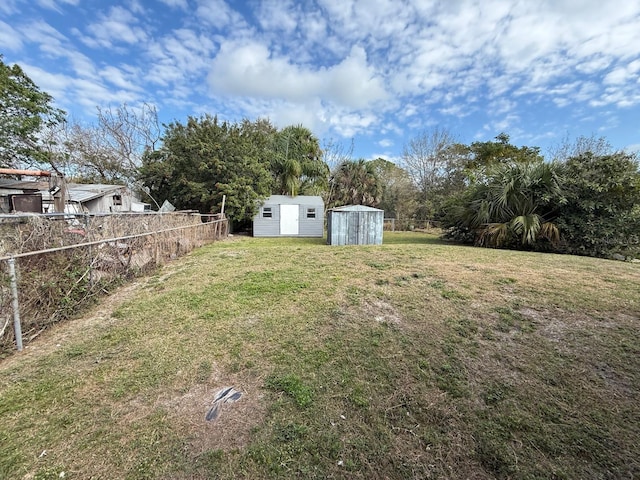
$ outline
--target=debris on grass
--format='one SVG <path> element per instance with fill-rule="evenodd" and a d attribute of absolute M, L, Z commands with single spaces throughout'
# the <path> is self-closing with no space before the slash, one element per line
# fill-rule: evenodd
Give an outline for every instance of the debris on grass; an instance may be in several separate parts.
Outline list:
<path fill-rule="evenodd" d="M 218 391 L 214 397 L 213 403 L 211 407 L 208 411 L 205 417 L 206 421 L 212 421 L 216 420 L 219 416 L 221 412 L 222 406 L 225 403 L 233 403 L 240 399 L 243 394 L 232 387 L 224 387 Z"/>

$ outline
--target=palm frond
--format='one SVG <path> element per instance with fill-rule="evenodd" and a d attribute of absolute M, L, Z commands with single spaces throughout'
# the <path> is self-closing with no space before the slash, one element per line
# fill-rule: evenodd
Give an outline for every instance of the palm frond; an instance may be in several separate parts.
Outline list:
<path fill-rule="evenodd" d="M 557 246 L 560 241 L 560 232 L 558 228 L 554 223 L 550 222 L 544 222 L 541 226 L 539 234 L 539 237 L 548 240 L 553 246 Z"/>
<path fill-rule="evenodd" d="M 493 223 L 487 225 L 481 230 L 480 235 L 476 243 L 481 246 L 496 247 L 501 247 L 508 241 L 510 236 L 509 227 L 507 223 Z"/>
<path fill-rule="evenodd" d="M 540 216 L 536 214 L 528 214 L 526 215 L 520 215 L 513 218 L 510 223 L 511 228 L 514 232 L 516 234 L 521 236 L 521 241 L 523 245 L 533 245 L 536 241 L 541 227 Z"/>

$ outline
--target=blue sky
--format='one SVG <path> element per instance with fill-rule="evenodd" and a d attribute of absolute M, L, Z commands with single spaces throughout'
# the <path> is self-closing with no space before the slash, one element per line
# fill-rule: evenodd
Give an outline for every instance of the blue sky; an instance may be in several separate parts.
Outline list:
<path fill-rule="evenodd" d="M 354 142 L 354 157 L 400 159 L 404 145 L 422 132 L 437 126 L 450 130 L 462 143 L 490 140 L 505 131 L 515 144 L 541 146 L 543 152 L 566 137 L 603 135 L 617 148 L 640 150 L 640 2 L 627 0 L 445 0 L 312 0 L 308 1 L 140 0 L 117 2 L 90 0 L 3 0 L 0 4 L 0 50 L 6 63 L 17 63 L 75 119 L 92 123 L 97 106 L 140 105 L 143 101 L 156 105 L 163 123 L 208 113 L 233 121 L 266 117 L 279 127 L 300 123 L 312 130 L 321 141 Z"/>

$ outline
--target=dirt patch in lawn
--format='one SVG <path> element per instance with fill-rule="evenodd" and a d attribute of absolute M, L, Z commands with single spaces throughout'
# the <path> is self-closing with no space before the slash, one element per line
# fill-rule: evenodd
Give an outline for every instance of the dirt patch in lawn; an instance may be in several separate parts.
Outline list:
<path fill-rule="evenodd" d="M 170 416 L 185 437 L 189 439 L 190 454 L 194 457 L 206 452 L 218 450 L 227 451 L 242 449 L 248 444 L 253 427 L 263 422 L 266 412 L 266 404 L 261 386 L 255 379 L 248 379 L 231 375 L 214 374 L 206 384 L 197 384 L 185 393 L 160 399 L 159 403 L 168 410 Z M 236 401 L 221 403 L 219 414 L 215 420 L 207 420 L 206 416 L 213 404 L 217 393 L 224 387 L 232 387 L 243 395 Z"/>
<path fill-rule="evenodd" d="M 394 307 L 385 301 L 378 299 L 373 299 L 366 302 L 364 306 L 365 314 L 370 318 L 374 319 L 376 322 L 397 325 L 401 325 L 402 319 L 400 315 Z"/>

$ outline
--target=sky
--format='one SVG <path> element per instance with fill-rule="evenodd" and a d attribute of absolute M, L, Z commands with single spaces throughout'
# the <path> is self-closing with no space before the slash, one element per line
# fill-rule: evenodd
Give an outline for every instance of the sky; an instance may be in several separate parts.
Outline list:
<path fill-rule="evenodd" d="M 204 0 L 2 0 L 0 7 L 0 51 L 6 64 L 16 63 L 76 121 L 95 122 L 97 107 L 155 105 L 164 124 L 210 113 L 230 122 L 267 118 L 278 127 L 301 124 L 310 129 L 324 146 L 328 141 L 347 147 L 353 142 L 353 156 L 368 159 L 380 157 L 399 162 L 407 142 L 437 128 L 448 130 L 461 142 L 488 141 L 505 131 L 516 145 L 540 146 L 543 153 L 568 137 L 603 136 L 617 149 L 640 150 L 640 1 L 625 0 L 266 0 L 262 1 Z"/>

